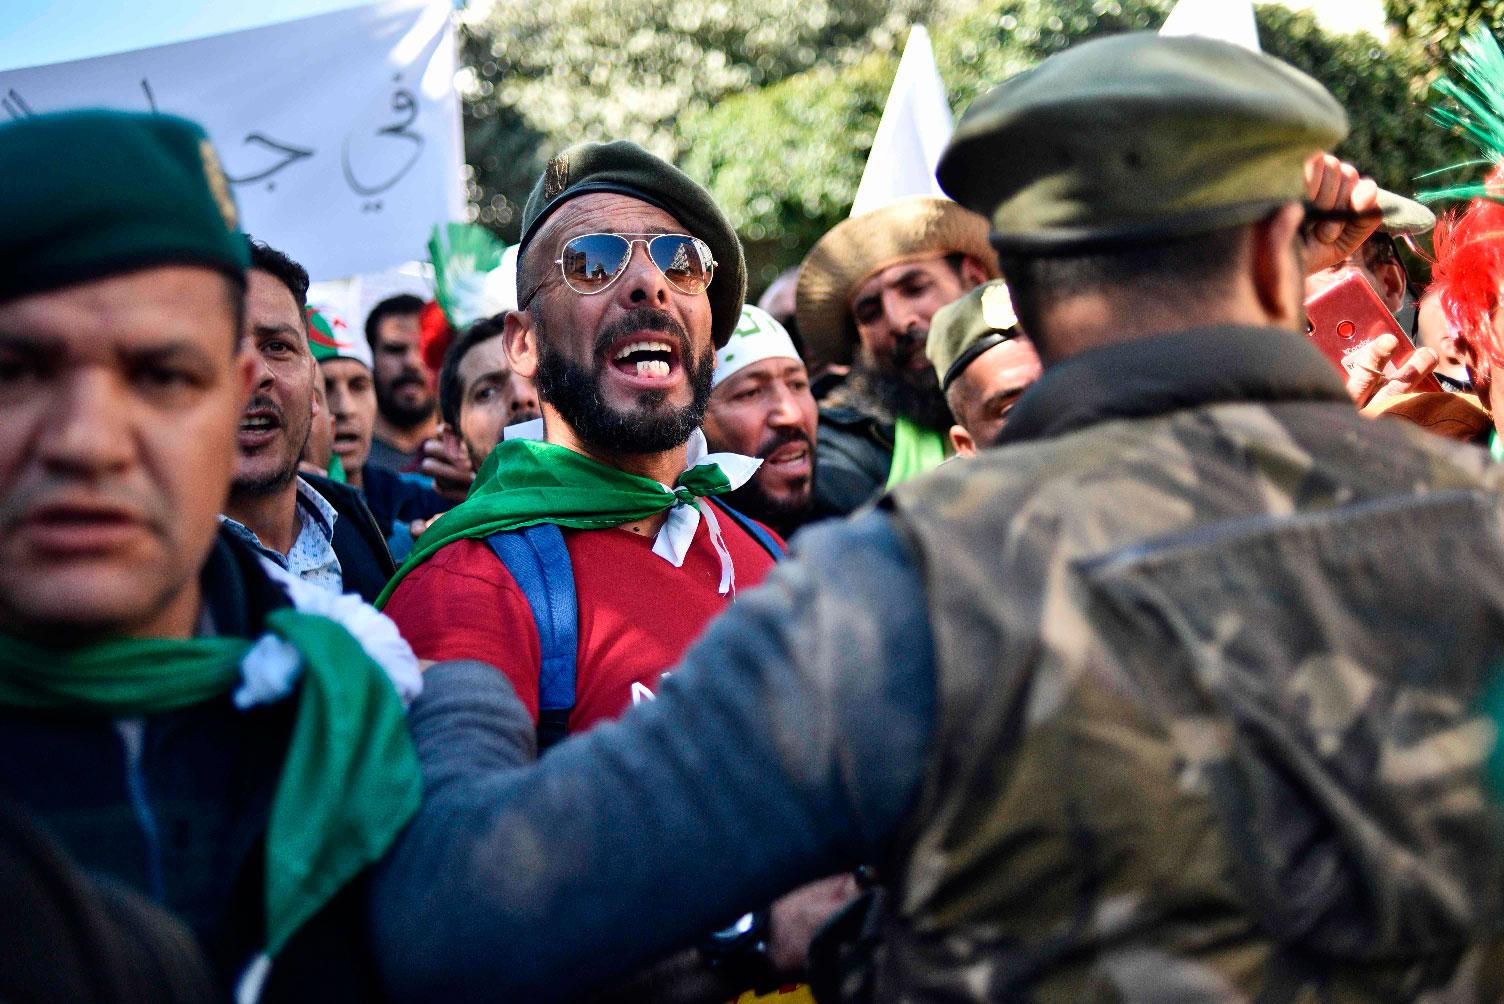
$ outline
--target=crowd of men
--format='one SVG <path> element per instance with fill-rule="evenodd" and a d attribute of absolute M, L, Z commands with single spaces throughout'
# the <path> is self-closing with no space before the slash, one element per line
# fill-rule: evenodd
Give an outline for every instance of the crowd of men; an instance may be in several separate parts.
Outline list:
<path fill-rule="evenodd" d="M 1504 666 L 1504 478 L 1488 452 L 1504 425 L 1504 208 L 1484 198 L 1441 221 L 1432 288 L 1413 285 L 1397 246 L 1437 220 L 1331 155 L 1348 123 L 1326 88 L 1277 59 L 1214 40 L 1129 32 L 1076 45 L 988 91 L 966 112 L 936 172 L 946 197 L 907 198 L 840 223 L 752 306 L 741 241 L 708 190 L 629 141 L 578 143 L 550 161 L 523 208 L 515 308 L 459 331 L 437 368 L 422 353 L 419 297 L 385 299 L 357 326 L 308 300 L 309 274 L 266 234 L 246 235 L 211 144 L 198 125 L 169 116 L 86 110 L 27 116 L 0 133 L 0 837 L 0 999 L 21 1001 L 910 1000 L 1372 1001 L 1504 999 L 1504 756 L 1496 751 Z M 1333 363 L 1308 336 L 1306 305 L 1356 275 L 1393 330 Z"/>

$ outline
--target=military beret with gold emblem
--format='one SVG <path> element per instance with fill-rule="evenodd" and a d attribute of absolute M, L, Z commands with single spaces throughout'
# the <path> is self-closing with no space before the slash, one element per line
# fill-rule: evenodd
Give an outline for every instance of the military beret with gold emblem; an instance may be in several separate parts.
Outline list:
<path fill-rule="evenodd" d="M 637 199 L 673 215 L 687 234 L 707 242 L 716 263 L 714 274 L 707 293 L 713 316 L 712 333 L 716 347 L 724 346 L 739 322 L 746 289 L 746 266 L 741 243 L 731 224 L 707 190 L 677 168 L 631 142 L 620 140 L 607 143 L 582 143 L 571 147 L 549 162 L 530 194 L 523 211 L 519 259 L 528 253 L 529 245 L 547 219 L 561 206 L 574 198 L 593 193 L 613 193 Z"/>
<path fill-rule="evenodd" d="M 937 178 L 947 194 L 991 220 L 994 246 L 1006 253 L 1043 254 L 1196 234 L 1251 222 L 1278 205 L 1304 198 L 1304 164 L 1312 153 L 1333 147 L 1348 133 L 1344 110 L 1320 83 L 1278 59 L 1214 39 L 1140 32 L 1101 37 L 1072 47 L 1019 74 L 977 99 L 963 116 L 937 168 Z"/>
<path fill-rule="evenodd" d="M 166 115 L 93 110 L 36 115 L 0 125 L 0 245 L 6 265 L 0 272 L 0 299 L 9 299 L 148 266 L 186 263 L 214 268 L 241 282 L 250 261 L 226 178 L 204 130 L 190 121 Z"/>
<path fill-rule="evenodd" d="M 993 280 L 976 287 L 961 298 L 942 307 L 933 315 L 927 337 L 925 351 L 941 381 L 942 390 L 947 390 L 957 377 L 983 352 L 1020 334 L 1017 317 L 1006 285 L 1002 280 Z"/>

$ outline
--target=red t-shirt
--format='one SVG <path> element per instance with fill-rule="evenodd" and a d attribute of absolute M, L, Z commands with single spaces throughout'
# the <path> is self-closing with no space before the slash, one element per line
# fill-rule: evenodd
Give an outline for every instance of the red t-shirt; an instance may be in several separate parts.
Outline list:
<path fill-rule="evenodd" d="M 568 720 L 571 734 L 620 715 L 634 702 L 651 696 L 663 671 L 674 666 L 712 618 L 725 609 L 732 596 L 719 594 L 720 562 L 703 519 L 680 568 L 652 553 L 653 539 L 621 528 L 562 531 L 574 574 L 579 618 L 575 705 Z M 484 540 L 462 540 L 444 547 L 404 578 L 384 609 L 422 660 L 476 659 L 492 664 L 506 674 L 536 722 L 540 660 L 539 636 L 530 606 L 503 563 Z M 737 590 L 751 589 L 773 568 L 772 555 L 730 518 L 718 513 L 721 531 L 734 563 Z"/>

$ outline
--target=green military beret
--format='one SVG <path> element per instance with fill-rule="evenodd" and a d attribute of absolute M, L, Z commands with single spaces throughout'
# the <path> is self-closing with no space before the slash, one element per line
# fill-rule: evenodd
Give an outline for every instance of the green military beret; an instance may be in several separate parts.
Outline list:
<path fill-rule="evenodd" d="M 527 253 L 528 244 L 551 214 L 568 200 L 591 193 L 614 193 L 638 199 L 671 214 L 691 235 L 707 242 L 716 262 L 715 273 L 707 293 L 713 316 L 712 334 L 716 347 L 724 346 L 738 324 L 746 291 L 746 268 L 742 247 L 736 232 L 709 192 L 677 168 L 630 142 L 621 140 L 608 143 L 582 143 L 571 147 L 549 162 L 530 194 L 523 212 L 519 257 Z"/>
<path fill-rule="evenodd" d="M 1006 285 L 1002 280 L 992 280 L 976 287 L 963 297 L 940 308 L 933 316 L 927 337 L 925 351 L 941 381 L 942 390 L 947 390 L 958 376 L 983 352 L 1020 334 L 1018 323 Z"/>
<path fill-rule="evenodd" d="M 0 299 L 8 299 L 147 266 L 175 263 L 205 265 L 242 281 L 250 260 L 226 177 L 205 132 L 194 123 L 172 116 L 99 110 L 38 115 L 0 125 L 0 261 Z"/>
<path fill-rule="evenodd" d="M 1218 40 L 1143 32 L 1103 37 L 1073 47 L 1010 79 L 975 101 L 964 115 L 936 170 L 944 191 L 992 221 L 993 243 L 1001 251 L 1037 254 L 1199 233 L 1252 221 L 1276 205 L 1304 198 L 1304 163 L 1313 152 L 1334 146 L 1347 134 L 1346 114 L 1321 84 L 1275 58 Z"/>

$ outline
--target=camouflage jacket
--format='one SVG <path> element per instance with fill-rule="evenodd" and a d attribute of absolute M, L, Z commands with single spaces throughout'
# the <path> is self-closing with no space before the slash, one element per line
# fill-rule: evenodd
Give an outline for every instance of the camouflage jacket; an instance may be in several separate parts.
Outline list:
<path fill-rule="evenodd" d="M 1206 329 L 1089 353 L 1051 368 L 1015 411 L 1001 448 L 898 490 L 885 502 L 921 566 L 938 668 L 936 754 L 895 858 L 900 861 L 876 976 L 879 1000 L 1357 1001 L 1406 999 L 1470 976 L 1457 963 L 1496 934 L 1501 916 L 1500 831 L 1479 783 L 1494 731 L 1474 710 L 1504 645 L 1504 514 L 1486 454 L 1395 421 L 1360 418 L 1325 360 L 1297 336 L 1264 329 Z"/>

